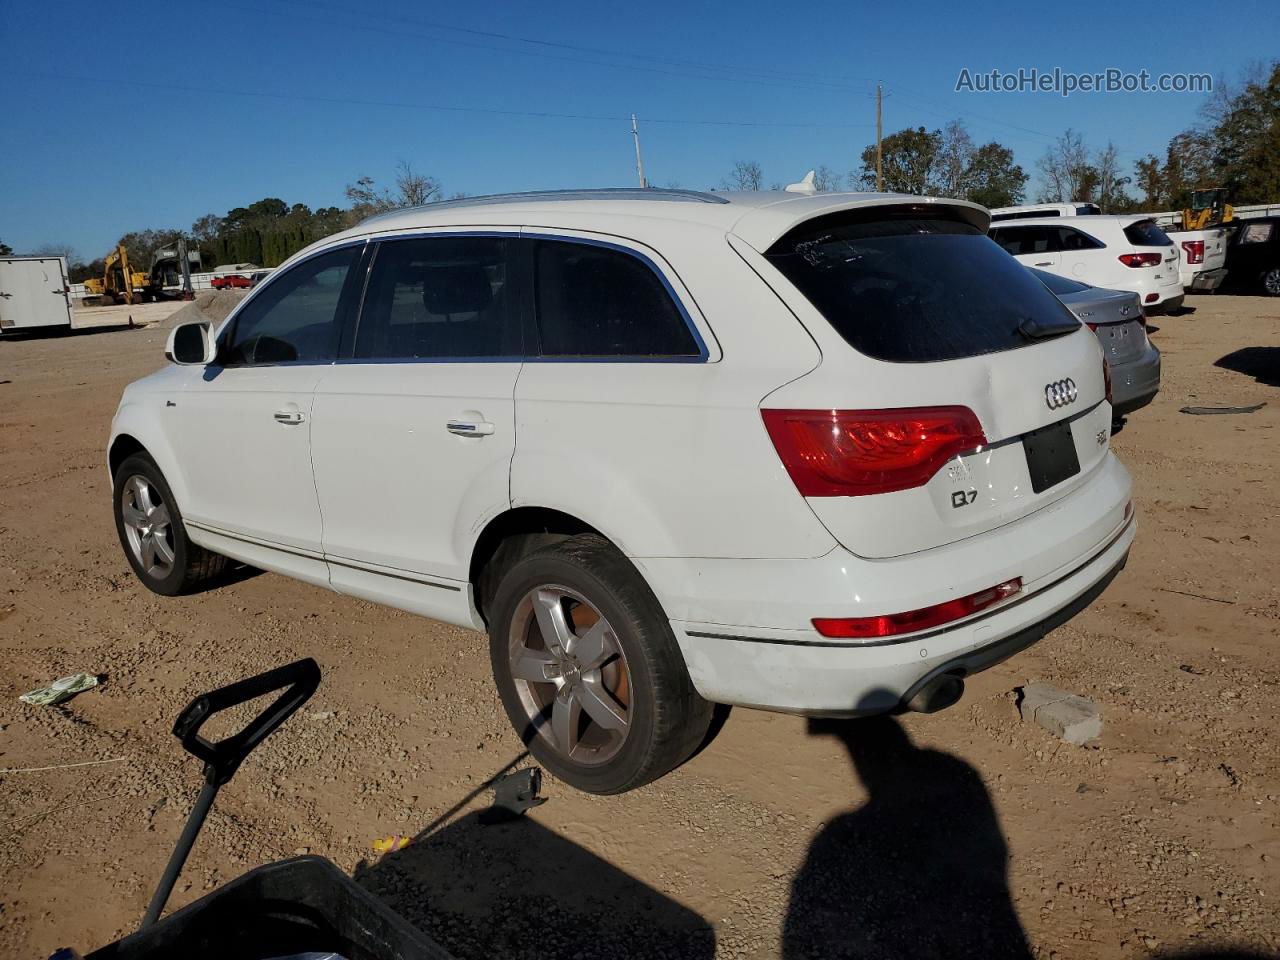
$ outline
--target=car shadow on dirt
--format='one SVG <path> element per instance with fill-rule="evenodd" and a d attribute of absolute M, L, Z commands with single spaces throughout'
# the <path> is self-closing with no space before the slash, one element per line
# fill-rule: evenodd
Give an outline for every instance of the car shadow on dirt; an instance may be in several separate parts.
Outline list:
<path fill-rule="evenodd" d="M 711 960 L 716 951 L 715 932 L 704 918 L 528 816 L 500 824 L 482 824 L 473 812 L 371 865 L 356 868 L 356 880 L 458 958 L 534 958 L 571 957 L 630 958 L 675 957 Z"/>
<path fill-rule="evenodd" d="M 1254 377 L 1257 382 L 1270 386 L 1280 386 L 1280 347 L 1270 346 L 1257 346 L 1244 348 L 1225 355 L 1215 362 L 1216 367 L 1230 370 Z"/>
<path fill-rule="evenodd" d="M 809 734 L 839 740 L 868 796 L 822 826 L 793 881 L 782 933 L 782 960 L 960 958 L 1032 958 L 1008 885 L 1008 850 L 995 808 L 976 768 L 953 754 L 916 747 L 896 717 L 885 716 L 855 720 L 811 720 Z M 460 960 L 467 958 L 714 958 L 717 934 L 706 919 L 529 816 L 486 826 L 475 812 L 435 829 L 484 790 L 478 787 L 402 849 L 357 867 L 354 878 Z M 1151 960 L 1268 960 L 1265 955 L 1245 949 L 1177 950 L 1152 955 Z M 526 758 L 523 754 L 498 773 L 506 773 Z"/>

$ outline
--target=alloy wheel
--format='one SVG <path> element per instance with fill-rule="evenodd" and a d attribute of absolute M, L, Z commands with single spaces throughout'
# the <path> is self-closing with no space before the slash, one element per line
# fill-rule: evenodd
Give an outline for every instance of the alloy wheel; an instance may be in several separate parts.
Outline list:
<path fill-rule="evenodd" d="M 1264 288 L 1269 295 L 1276 296 L 1280 296 L 1280 268 L 1273 268 L 1264 273 L 1263 278 L 1263 284 Z"/>
<path fill-rule="evenodd" d="M 583 596 L 564 586 L 549 584 L 531 589 L 521 600 L 512 619 L 509 640 L 509 669 L 530 726 L 565 758 L 583 765 L 599 765 L 614 757 L 626 741 L 630 729 L 631 676 L 624 651 L 613 628 L 599 610 Z"/>
<path fill-rule="evenodd" d="M 148 575 L 157 579 L 163 579 L 171 573 L 175 560 L 174 542 L 169 509 L 155 485 L 144 476 L 135 474 L 126 481 L 121 489 L 119 506 L 128 544 L 136 560 Z"/>

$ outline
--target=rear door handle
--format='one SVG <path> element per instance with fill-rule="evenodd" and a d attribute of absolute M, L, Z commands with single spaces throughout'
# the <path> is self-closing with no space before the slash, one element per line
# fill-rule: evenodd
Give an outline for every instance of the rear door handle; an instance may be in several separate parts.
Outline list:
<path fill-rule="evenodd" d="M 1038 262 L 1033 265 L 1039 267 L 1049 266 L 1052 265 L 1052 261 L 1047 261 L 1043 262 Z"/>
<path fill-rule="evenodd" d="M 476 437 L 492 435 L 495 431 L 495 426 L 492 422 L 484 421 L 474 421 L 448 420 L 445 428 L 451 433 L 461 436 Z"/>
<path fill-rule="evenodd" d="M 275 412 L 273 416 L 276 421 L 284 425 L 297 425 L 303 423 L 305 419 L 305 415 L 299 410 L 295 409 L 283 409 Z"/>

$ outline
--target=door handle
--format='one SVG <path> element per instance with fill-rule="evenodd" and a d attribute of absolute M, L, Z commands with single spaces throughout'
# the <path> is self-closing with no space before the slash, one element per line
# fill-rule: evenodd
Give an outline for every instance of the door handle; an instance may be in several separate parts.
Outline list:
<path fill-rule="evenodd" d="M 1037 267 L 1041 267 L 1048 266 L 1052 265 L 1052 261 L 1046 261 L 1042 262 L 1038 262 L 1033 265 Z"/>
<path fill-rule="evenodd" d="M 492 422 L 484 421 L 472 421 L 450 420 L 446 424 L 446 428 L 449 432 L 459 436 L 476 437 L 492 435 L 495 431 L 495 426 Z"/>
<path fill-rule="evenodd" d="M 276 411 L 273 416 L 276 421 L 284 425 L 297 425 L 303 423 L 305 419 L 305 415 L 299 410 L 294 410 L 287 409 Z"/>

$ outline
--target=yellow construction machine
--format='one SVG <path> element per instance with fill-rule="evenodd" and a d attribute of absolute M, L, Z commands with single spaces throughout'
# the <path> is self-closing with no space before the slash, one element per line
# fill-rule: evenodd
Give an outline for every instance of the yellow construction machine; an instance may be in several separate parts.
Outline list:
<path fill-rule="evenodd" d="M 1233 220 L 1233 208 L 1231 204 L 1226 203 L 1227 192 L 1226 188 L 1212 188 L 1192 191 L 1192 207 L 1182 210 L 1182 226 L 1184 230 L 1199 230 L 1228 223 Z"/>
<path fill-rule="evenodd" d="M 120 245 L 106 257 L 102 277 L 85 280 L 86 300 L 94 299 L 99 304 L 134 304 L 150 298 L 148 273 L 131 269 L 128 254 L 124 245 Z"/>

